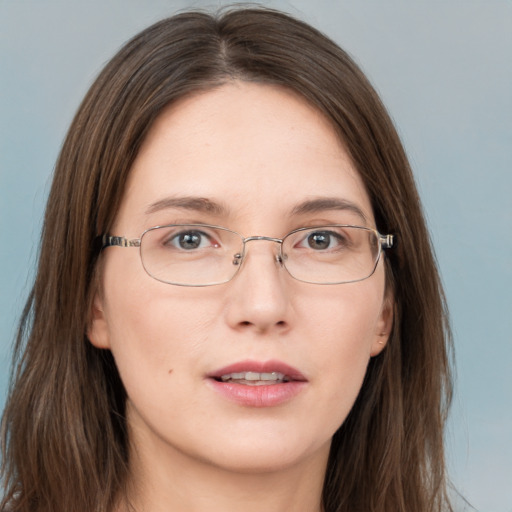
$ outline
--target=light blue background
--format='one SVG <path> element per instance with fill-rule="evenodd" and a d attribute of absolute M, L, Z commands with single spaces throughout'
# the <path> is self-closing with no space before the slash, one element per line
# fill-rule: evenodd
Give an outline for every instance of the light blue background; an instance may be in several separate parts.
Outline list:
<path fill-rule="evenodd" d="M 484 0 L 407 1 L 385 0 L 277 1 L 260 2 L 293 13 L 320 28 L 356 57 L 377 88 L 395 120 L 414 167 L 436 249 L 450 305 L 455 335 L 458 378 L 456 396 L 447 436 L 448 460 L 454 483 L 480 512 L 512 512 L 512 106 L 512 1 Z M 203 6 L 218 7 L 225 2 L 106 0 L 98 1 L 0 0 L 0 406 L 6 396 L 10 348 L 16 322 L 27 294 L 37 252 L 38 236 L 52 169 L 67 127 L 84 93 L 99 70 L 124 41 L 149 24 L 182 8 Z"/>

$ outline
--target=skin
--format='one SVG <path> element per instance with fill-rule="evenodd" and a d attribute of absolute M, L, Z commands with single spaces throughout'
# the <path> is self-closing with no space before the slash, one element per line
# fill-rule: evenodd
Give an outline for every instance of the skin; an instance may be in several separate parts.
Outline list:
<path fill-rule="evenodd" d="M 205 288 L 183 288 L 153 280 L 143 269 L 137 249 L 113 247 L 103 251 L 101 282 L 94 303 L 88 338 L 97 347 L 112 350 L 128 395 L 127 419 L 131 444 L 130 500 L 137 511 L 216 511 L 233 509 L 312 512 L 321 510 L 321 492 L 331 439 L 348 414 L 360 389 L 369 359 L 383 350 L 392 321 L 392 299 L 386 294 L 383 259 L 372 276 L 361 282 L 338 285 L 316 285 L 295 281 L 276 261 L 277 243 L 249 242 L 247 256 L 240 271 L 230 283 Z M 280 238 L 298 227 L 336 223 L 349 223 L 375 227 L 370 201 L 362 182 L 329 122 L 298 95 L 277 86 L 232 82 L 213 90 L 182 99 L 163 112 L 152 128 L 134 164 L 112 234 L 137 239 L 146 228 L 162 224 L 195 222 L 221 225 L 248 236 L 261 235 Z M 247 359 L 259 361 L 280 360 L 300 370 L 308 381 L 298 395 L 279 406 L 256 408 L 236 404 L 213 390 L 206 377 L 209 372 Z M 214 212 L 175 207 L 146 212 L 152 204 L 168 197 L 203 197 L 222 205 L 226 211 Z M 300 214 L 291 213 L 303 201 L 327 197 L 350 201 L 364 213 L 364 220 L 350 210 L 328 209 Z"/>

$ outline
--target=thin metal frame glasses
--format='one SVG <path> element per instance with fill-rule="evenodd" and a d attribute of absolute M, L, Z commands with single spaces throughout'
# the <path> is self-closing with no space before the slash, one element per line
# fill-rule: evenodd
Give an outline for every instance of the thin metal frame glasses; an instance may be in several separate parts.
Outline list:
<path fill-rule="evenodd" d="M 246 246 L 248 242 L 265 241 L 279 244 L 279 251 L 275 256 L 276 262 L 287 270 L 290 276 L 301 282 L 330 285 L 356 282 L 369 278 L 375 271 L 383 250 L 393 248 L 393 235 L 383 235 L 374 229 L 361 226 L 337 224 L 297 228 L 282 238 L 259 236 L 245 237 L 234 231 L 220 226 L 205 224 L 172 224 L 148 228 L 138 239 L 130 239 L 120 236 L 103 235 L 102 240 L 102 249 L 113 246 L 126 247 L 138 247 L 143 267 L 150 277 L 171 285 L 200 287 L 227 283 L 238 273 L 246 257 Z"/>

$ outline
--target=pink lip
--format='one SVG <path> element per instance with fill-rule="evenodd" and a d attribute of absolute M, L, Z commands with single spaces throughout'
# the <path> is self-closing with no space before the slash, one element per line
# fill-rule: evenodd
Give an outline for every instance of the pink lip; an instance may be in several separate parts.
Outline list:
<path fill-rule="evenodd" d="M 293 381 L 305 381 L 307 380 L 301 372 L 295 368 L 280 361 L 275 360 L 271 360 L 263 362 L 250 360 L 238 362 L 211 372 L 207 377 L 214 378 L 219 378 L 226 374 L 233 373 L 248 372 L 267 373 L 276 372 L 284 374 Z"/>
<path fill-rule="evenodd" d="M 209 384 L 212 388 L 226 399 L 247 407 L 270 407 L 279 405 L 290 400 L 302 391 L 308 382 L 305 376 L 298 370 L 282 362 L 273 360 L 262 362 L 246 360 L 219 369 L 207 375 Z M 284 374 L 291 381 L 283 383 L 259 386 L 250 386 L 229 381 L 225 382 L 218 380 L 223 374 L 249 372 L 267 373 L 276 372 Z"/>

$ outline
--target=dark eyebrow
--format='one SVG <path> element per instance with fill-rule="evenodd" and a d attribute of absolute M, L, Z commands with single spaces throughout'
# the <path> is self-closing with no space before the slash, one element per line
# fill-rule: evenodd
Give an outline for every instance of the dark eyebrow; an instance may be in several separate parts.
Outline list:
<path fill-rule="evenodd" d="M 190 196 L 185 196 L 183 197 L 168 197 L 157 201 L 151 204 L 146 210 L 146 214 L 151 214 L 161 210 L 174 208 L 175 209 L 182 209 L 208 213 L 216 215 L 225 215 L 227 212 L 225 207 L 218 203 L 206 198 Z"/>
<path fill-rule="evenodd" d="M 327 197 L 318 198 L 304 201 L 293 208 L 292 215 L 301 215 L 309 213 L 315 213 L 328 210 L 347 210 L 352 212 L 359 216 L 364 223 L 366 223 L 367 219 L 361 208 L 354 203 L 344 199 Z"/>

